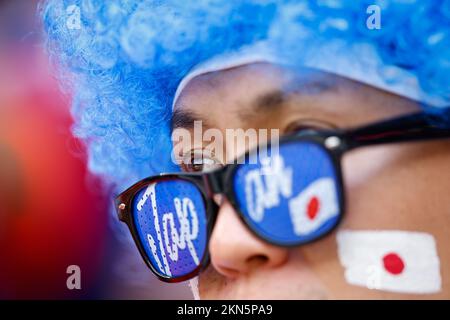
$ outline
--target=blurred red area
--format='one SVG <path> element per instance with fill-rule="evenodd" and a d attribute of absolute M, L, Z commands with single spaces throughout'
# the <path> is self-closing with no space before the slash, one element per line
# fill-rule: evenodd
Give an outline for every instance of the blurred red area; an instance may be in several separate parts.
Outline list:
<path fill-rule="evenodd" d="M 71 120 L 67 100 L 58 92 L 56 83 L 50 75 L 42 49 L 33 41 L 13 41 L 14 37 L 2 28 L 0 59 L 0 298 L 12 299 L 17 298 L 51 298 L 94 297 L 98 295 L 99 277 L 103 261 L 107 236 L 108 214 L 106 198 L 93 178 L 89 178 L 83 159 L 83 151 L 80 144 L 70 134 Z M 66 283 L 68 265 L 78 265 L 81 269 L 82 290 L 68 290 Z"/>
<path fill-rule="evenodd" d="M 112 230 L 109 209 L 110 198 L 99 181 L 87 172 L 85 151 L 81 143 L 71 135 L 72 120 L 70 115 L 69 98 L 61 93 L 48 65 L 40 35 L 40 27 L 36 17 L 37 1 L 31 0 L 0 1 L 0 299 L 29 299 L 114 298 L 135 299 L 192 298 L 186 285 L 164 285 L 155 279 L 138 255 L 133 243 L 126 240 L 120 241 Z M 65 282 L 70 275 L 65 272 L 70 265 L 78 265 L 81 270 L 81 290 L 69 290 Z"/>
<path fill-rule="evenodd" d="M 0 197 L 4 205 L 1 216 L 0 239 L 0 251 L 2 256 L 0 268 L 0 281 L 2 285 L 3 295 L 15 297 L 49 297 L 75 293 L 67 290 L 65 269 L 72 264 L 78 264 L 83 272 L 83 282 L 89 286 L 93 285 L 92 280 L 99 268 L 105 239 L 107 221 L 105 200 L 89 190 L 86 184 L 86 170 L 81 161 L 77 159 L 67 152 L 68 132 L 57 132 L 59 128 L 53 124 L 58 123 L 63 128 L 69 128 L 69 120 L 63 115 L 46 109 L 50 104 L 61 102 L 53 96 L 43 97 L 36 96 L 33 100 L 21 102 L 25 105 L 14 106 L 14 110 L 1 115 L 0 124 L 0 142 L 1 146 L 0 161 L 2 168 L 0 187 L 3 193 Z"/>

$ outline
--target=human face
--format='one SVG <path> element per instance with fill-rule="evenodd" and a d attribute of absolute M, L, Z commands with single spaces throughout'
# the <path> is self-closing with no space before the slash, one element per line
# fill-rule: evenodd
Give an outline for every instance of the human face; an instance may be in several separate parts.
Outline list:
<path fill-rule="evenodd" d="M 286 298 L 290 299 L 361 298 L 450 298 L 449 264 L 450 260 L 449 240 L 447 234 L 450 223 L 450 203 L 445 201 L 450 182 L 450 144 L 447 140 L 376 146 L 356 150 L 344 156 L 342 165 L 346 191 L 346 214 L 338 229 L 320 241 L 294 248 L 284 248 L 271 245 L 258 238 L 246 228 L 225 196 L 216 195 L 216 201 L 219 206 L 218 216 L 209 242 L 211 264 L 198 278 L 200 298 L 206 299 L 257 299 Z M 198 76 L 190 81 L 180 95 L 174 108 L 174 125 L 193 129 L 189 122 L 198 120 L 225 133 L 226 129 L 279 129 L 281 134 L 305 128 L 349 128 L 417 111 L 419 106 L 408 100 L 334 75 L 306 70 L 296 72 L 266 63 L 256 63 Z M 441 290 L 437 293 L 427 295 L 396 293 L 387 290 L 374 290 L 349 284 L 344 276 L 344 269 L 338 257 L 337 234 L 343 230 L 394 230 L 426 233 L 434 237 L 440 262 Z M 240 156 L 253 145 L 244 145 L 228 149 L 229 141 L 225 141 L 223 153 L 227 162 Z M 181 167 L 192 172 L 212 165 L 210 160 L 203 165 Z M 193 145 L 181 146 L 183 154 L 189 154 Z M 197 150 L 207 146 L 194 145 Z"/>

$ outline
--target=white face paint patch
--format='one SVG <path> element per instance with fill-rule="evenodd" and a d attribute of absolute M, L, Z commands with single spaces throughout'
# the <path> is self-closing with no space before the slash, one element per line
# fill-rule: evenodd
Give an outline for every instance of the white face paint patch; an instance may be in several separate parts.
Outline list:
<path fill-rule="evenodd" d="M 440 263 L 438 256 L 434 237 L 428 233 L 399 231 L 353 231 L 345 230 L 338 232 L 337 239 L 339 260 L 345 269 L 345 278 L 347 282 L 353 285 L 366 287 L 372 289 L 402 293 L 429 294 L 439 292 L 441 288 Z"/>
<path fill-rule="evenodd" d="M 200 300 L 200 297 L 198 285 L 198 277 L 196 277 L 189 280 L 189 286 L 193 295 L 195 300 Z"/>

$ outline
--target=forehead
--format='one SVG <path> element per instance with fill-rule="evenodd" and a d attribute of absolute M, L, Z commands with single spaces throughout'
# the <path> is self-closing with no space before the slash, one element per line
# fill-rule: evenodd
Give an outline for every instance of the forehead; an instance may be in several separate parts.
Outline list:
<path fill-rule="evenodd" d="M 220 119 L 222 122 L 228 120 L 248 120 L 246 116 L 250 111 L 265 113 L 273 106 L 284 102 L 289 94 L 301 89 L 303 93 L 312 93 L 325 90 L 333 87 L 331 78 L 323 73 L 307 69 L 293 71 L 287 68 L 268 63 L 254 63 L 229 69 L 203 74 L 195 77 L 186 85 L 180 94 L 174 106 L 175 120 L 179 120 L 179 113 L 184 117 L 189 114 L 194 118 L 211 119 L 209 120 Z"/>
<path fill-rule="evenodd" d="M 331 118 L 356 121 L 366 117 L 367 111 L 375 111 L 373 116 L 366 120 L 375 120 L 383 114 L 395 113 L 404 111 L 405 99 L 354 81 L 335 75 L 310 69 L 292 69 L 268 63 L 254 63 L 229 69 L 207 73 L 195 77 L 184 87 L 175 104 L 172 122 L 173 127 L 190 127 L 194 120 L 203 120 L 203 125 L 218 128 L 279 127 L 280 123 L 289 118 L 300 115 L 315 118 L 319 113 L 326 114 Z M 346 114 L 351 114 L 352 118 L 344 119 Z M 341 123 L 346 126 L 352 123 Z"/>

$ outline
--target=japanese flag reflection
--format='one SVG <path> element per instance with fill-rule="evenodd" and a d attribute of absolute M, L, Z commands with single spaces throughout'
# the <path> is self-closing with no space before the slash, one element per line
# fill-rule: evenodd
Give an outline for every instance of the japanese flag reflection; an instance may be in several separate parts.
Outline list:
<path fill-rule="evenodd" d="M 308 235 L 319 229 L 322 226 L 330 219 L 338 215 L 339 211 L 338 201 L 336 197 L 336 190 L 334 181 L 330 178 L 320 178 L 311 183 L 309 186 L 304 189 L 295 197 L 289 200 L 289 210 L 294 232 L 297 235 L 301 236 Z"/>

